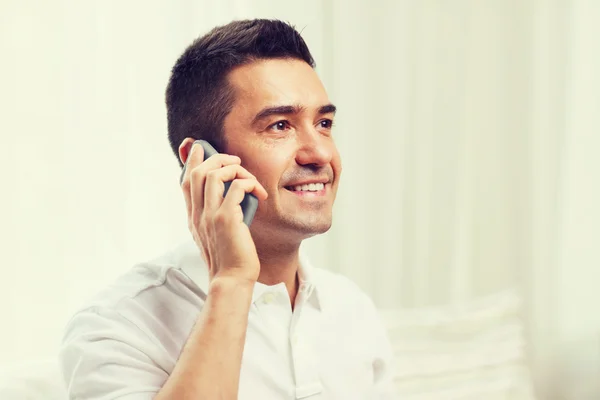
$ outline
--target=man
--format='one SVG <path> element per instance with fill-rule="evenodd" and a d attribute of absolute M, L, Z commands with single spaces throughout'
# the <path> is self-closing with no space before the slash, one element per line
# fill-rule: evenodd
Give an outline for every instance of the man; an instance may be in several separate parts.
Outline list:
<path fill-rule="evenodd" d="M 166 96 L 170 143 L 182 166 L 186 166 L 181 185 L 187 207 L 189 229 L 194 239 L 159 258 L 133 268 L 76 315 L 68 324 L 61 352 L 61 363 L 71 399 L 364 399 L 391 398 L 391 348 L 373 303 L 349 279 L 311 266 L 298 252 L 302 240 L 330 229 L 332 208 L 341 175 L 341 160 L 331 135 L 335 110 L 313 68 L 313 59 L 303 39 L 294 28 L 277 20 L 236 21 L 215 29 L 193 43 L 174 65 Z M 259 198 L 259 206 L 250 228 L 243 222 L 240 203 L 247 192 Z M 203 148 L 193 142 L 205 138 L 221 152 L 203 161 Z M 224 182 L 233 181 L 224 198 Z"/>

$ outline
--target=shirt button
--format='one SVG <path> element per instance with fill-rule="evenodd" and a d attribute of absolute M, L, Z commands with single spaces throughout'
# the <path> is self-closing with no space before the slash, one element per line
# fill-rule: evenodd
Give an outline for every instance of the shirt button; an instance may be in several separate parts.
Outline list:
<path fill-rule="evenodd" d="M 274 301 L 275 297 L 274 294 L 270 293 L 266 293 L 263 299 L 264 303 L 269 304 L 270 304 Z"/>

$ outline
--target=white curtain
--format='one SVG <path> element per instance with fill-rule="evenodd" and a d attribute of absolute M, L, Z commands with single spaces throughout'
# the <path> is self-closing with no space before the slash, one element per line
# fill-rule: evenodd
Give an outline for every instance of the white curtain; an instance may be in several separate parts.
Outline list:
<path fill-rule="evenodd" d="M 88 298 L 133 264 L 158 254 L 188 236 L 178 181 L 179 169 L 167 143 L 164 90 L 173 61 L 192 40 L 214 26 L 237 18 L 262 17 L 285 19 L 300 28 L 317 62 L 317 69 L 339 111 L 335 135 L 345 166 L 332 231 L 305 244 L 315 263 L 353 278 L 382 307 L 409 307 L 456 303 L 508 288 L 516 288 L 522 296 L 532 363 L 541 399 L 576 399 L 593 392 L 600 373 L 600 315 L 595 308 L 600 302 L 600 256 L 596 250 L 600 231 L 600 75 L 600 3 L 595 1 L 523 0 L 467 0 L 379 1 L 354 4 L 339 0 L 293 2 L 263 1 L 11 1 L 1 2 L 0 145 L 2 265 L 0 362 L 52 356 L 67 317 Z"/>

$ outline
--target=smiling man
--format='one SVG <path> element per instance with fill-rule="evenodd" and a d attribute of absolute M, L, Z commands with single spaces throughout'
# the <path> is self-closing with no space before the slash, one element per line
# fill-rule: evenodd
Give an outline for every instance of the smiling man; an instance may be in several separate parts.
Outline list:
<path fill-rule="evenodd" d="M 372 301 L 345 277 L 312 266 L 299 252 L 302 240 L 327 231 L 332 224 L 332 208 L 340 180 L 341 161 L 331 133 L 335 109 L 314 69 L 314 62 L 303 39 L 294 28 L 278 20 L 237 21 L 214 29 L 194 42 L 179 59 L 173 69 L 166 96 L 170 144 L 182 167 L 185 163 L 181 187 L 185 199 L 191 240 L 154 260 L 135 266 L 72 318 L 66 329 L 60 359 L 71 399 L 366 399 L 392 399 L 391 347 Z M 258 210 L 250 227 L 243 223 L 240 204 L 246 193 L 253 193 L 259 200 Z M 203 148 L 194 142 L 199 139 L 207 140 L 221 152 L 204 160 Z M 225 197 L 223 183 L 233 181 Z"/>

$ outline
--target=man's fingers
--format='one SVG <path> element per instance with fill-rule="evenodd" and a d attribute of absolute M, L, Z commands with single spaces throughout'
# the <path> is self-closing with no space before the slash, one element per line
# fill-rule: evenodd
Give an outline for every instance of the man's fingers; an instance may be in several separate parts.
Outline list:
<path fill-rule="evenodd" d="M 196 167 L 203 166 L 202 168 L 208 170 L 215 169 L 225 165 L 234 164 L 240 164 L 241 162 L 240 158 L 236 156 L 225 154 L 217 154 L 204 161 L 204 150 L 202 146 L 194 142 L 191 148 L 183 168 L 180 183 L 182 185 L 187 181 L 189 183 L 191 173 Z"/>
<path fill-rule="evenodd" d="M 224 166 L 239 164 L 241 161 L 239 157 L 225 154 L 217 154 L 210 157 L 206 161 L 202 161 L 203 151 L 200 146 L 194 145 L 186 163 L 186 170 L 182 182 L 182 188 L 188 213 L 191 218 L 193 212 L 202 210 L 204 206 L 204 188 L 206 175 L 212 170 L 218 169 Z"/>
<path fill-rule="evenodd" d="M 220 207 L 223 200 L 224 186 L 224 182 L 234 181 L 236 179 L 256 179 L 253 175 L 241 166 L 242 165 L 234 164 L 217 169 L 209 171 L 207 175 L 204 190 L 204 209 L 209 212 L 214 212 Z"/>
<path fill-rule="evenodd" d="M 222 212 L 232 212 L 238 209 L 244 197 L 248 193 L 252 193 L 262 200 L 266 199 L 267 193 L 263 186 L 254 178 L 248 179 L 235 179 L 232 183 L 221 205 Z"/>

